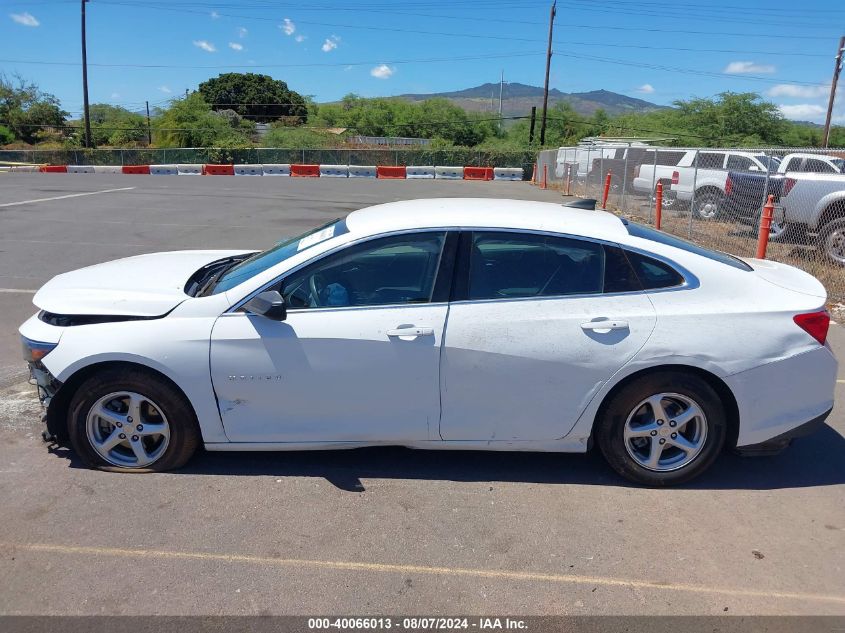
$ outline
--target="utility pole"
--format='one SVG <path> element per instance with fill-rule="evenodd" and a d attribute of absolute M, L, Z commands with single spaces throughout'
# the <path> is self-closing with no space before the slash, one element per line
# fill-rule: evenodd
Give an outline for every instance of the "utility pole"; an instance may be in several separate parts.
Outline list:
<path fill-rule="evenodd" d="M 500 84 L 499 105 L 498 109 L 499 119 L 499 128 L 501 132 L 502 126 L 503 102 L 503 94 L 504 76 L 504 72 L 502 69 L 501 74 Z"/>
<path fill-rule="evenodd" d="M 530 121 L 529 140 L 529 144 L 533 143 L 534 138 L 534 134 L 536 119 L 536 106 L 532 106 L 531 110 Z"/>
<path fill-rule="evenodd" d="M 92 147 L 89 108 L 87 68 L 86 31 L 86 9 L 85 5 L 88 0 L 81 0 L 81 37 L 83 92 L 84 126 L 84 146 L 88 148 Z"/>
<path fill-rule="evenodd" d="M 543 101 L 543 109 L 540 136 L 540 146 L 544 145 L 546 128 L 550 67 L 552 52 L 552 44 L 554 20 L 556 13 L 556 0 L 554 0 L 550 10 L 547 56 L 545 74 L 544 92 Z"/>
<path fill-rule="evenodd" d="M 823 146 L 826 149 L 829 145 L 830 131 L 836 91 L 839 77 L 843 64 L 843 53 L 845 53 L 845 35 L 839 41 L 834 71 L 832 79 L 828 106 L 824 131 Z"/>
<path fill-rule="evenodd" d="M 146 114 L 148 133 L 148 145 L 152 145 L 151 125 L 150 118 L 149 102 L 146 100 Z"/>

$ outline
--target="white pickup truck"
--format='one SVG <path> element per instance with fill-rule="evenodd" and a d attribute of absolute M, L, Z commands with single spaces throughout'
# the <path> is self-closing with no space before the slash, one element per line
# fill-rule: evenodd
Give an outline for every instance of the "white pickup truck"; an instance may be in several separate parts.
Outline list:
<path fill-rule="evenodd" d="M 794 175 L 794 183 L 788 193 L 780 199 L 783 210 L 783 218 L 792 235 L 806 234 L 808 241 L 817 243 L 821 251 L 830 262 L 845 267 L 845 174 L 817 173 L 802 173 Z"/>
<path fill-rule="evenodd" d="M 762 153 L 726 150 L 689 151 L 674 169 L 671 178 L 671 190 L 669 196 L 683 203 L 690 204 L 694 215 L 703 219 L 709 219 L 717 216 L 725 194 L 726 175 L 728 171 L 776 171 L 779 161 Z"/>

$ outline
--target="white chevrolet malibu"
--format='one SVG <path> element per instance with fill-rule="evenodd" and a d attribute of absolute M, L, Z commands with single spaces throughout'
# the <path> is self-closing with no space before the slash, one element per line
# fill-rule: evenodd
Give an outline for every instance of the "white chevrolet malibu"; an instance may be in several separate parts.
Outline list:
<path fill-rule="evenodd" d="M 264 251 L 181 251 L 130 257 L 58 275 L 33 297 L 40 311 L 21 326 L 24 350 L 46 411 L 47 439 L 67 440 L 90 466 L 123 471 L 158 471 L 183 466 L 201 442 L 210 451 L 302 450 L 394 445 L 431 449 L 585 452 L 596 442 L 612 468 L 631 480 L 655 486 L 683 482 L 706 470 L 726 446 L 748 453 L 770 453 L 785 447 L 794 436 L 822 423 L 832 409 L 837 363 L 826 341 L 829 320 L 824 287 L 813 277 L 789 266 L 710 251 L 604 212 L 549 203 L 479 199 L 438 199 L 391 203 L 364 209 Z"/>

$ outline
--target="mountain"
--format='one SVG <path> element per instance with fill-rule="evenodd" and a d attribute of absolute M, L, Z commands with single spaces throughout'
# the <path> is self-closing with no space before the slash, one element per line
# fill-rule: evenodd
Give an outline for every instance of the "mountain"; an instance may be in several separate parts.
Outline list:
<path fill-rule="evenodd" d="M 647 112 L 667 107 L 606 90 L 598 90 L 580 93 L 565 93 L 556 89 L 549 89 L 549 106 L 561 102 L 568 102 L 578 114 L 590 116 L 598 109 L 603 109 L 610 115 Z M 456 91 L 426 94 L 403 94 L 396 97 L 412 101 L 419 101 L 432 98 L 444 98 L 469 111 L 490 112 L 497 112 L 500 87 L 498 83 L 486 83 L 479 86 Z M 503 90 L 503 116 L 526 115 L 533 105 L 542 108 L 543 88 L 519 83 L 505 83 Z"/>

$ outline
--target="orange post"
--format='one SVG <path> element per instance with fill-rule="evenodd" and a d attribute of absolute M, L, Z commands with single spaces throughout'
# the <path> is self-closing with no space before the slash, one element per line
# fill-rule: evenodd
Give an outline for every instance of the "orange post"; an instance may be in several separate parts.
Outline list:
<path fill-rule="evenodd" d="M 535 162 L 535 164 L 532 173 L 531 184 L 536 185 L 537 183 L 539 164 Z"/>
<path fill-rule="evenodd" d="M 541 189 L 547 189 L 548 164 L 544 164 L 543 169 L 543 173 L 541 185 Z"/>
<path fill-rule="evenodd" d="M 761 259 L 765 259 L 766 255 L 772 221 L 774 213 L 774 204 L 773 195 L 770 194 L 762 212 L 759 230 L 756 258 Z"/>
<path fill-rule="evenodd" d="M 606 177 L 605 182 L 602 201 L 602 208 L 606 208 L 608 198 L 611 184 L 612 175 L 612 171 L 608 170 Z"/>
<path fill-rule="evenodd" d="M 663 182 L 658 182 L 656 186 L 655 216 L 655 228 L 659 230 L 661 229 L 662 214 Z"/>

